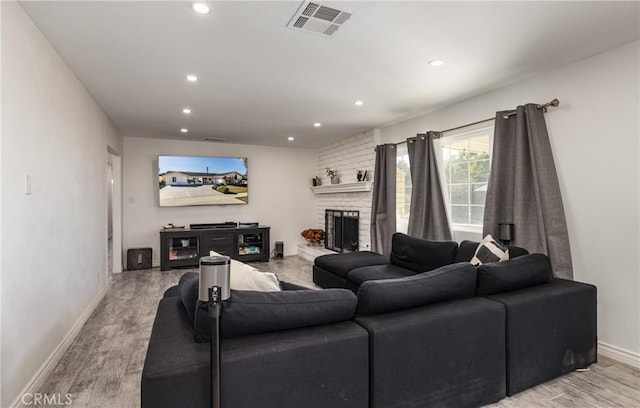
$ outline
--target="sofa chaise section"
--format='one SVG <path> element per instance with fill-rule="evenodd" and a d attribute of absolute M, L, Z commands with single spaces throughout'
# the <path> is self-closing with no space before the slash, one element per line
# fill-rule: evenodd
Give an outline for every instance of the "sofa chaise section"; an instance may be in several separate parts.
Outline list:
<path fill-rule="evenodd" d="M 456 241 L 436 241 L 417 238 L 401 233 L 395 233 L 392 237 L 392 249 L 389 257 L 367 251 L 325 255 L 317 257 L 314 261 L 313 272 L 313 282 L 323 288 L 344 288 L 349 289 L 356 293 L 363 282 L 370 280 L 390 279 L 399 278 L 433 270 L 440 267 L 451 264 L 471 261 L 480 242 L 462 241 L 459 246 Z M 514 246 L 507 246 L 510 258 L 515 258 L 529 253 L 525 249 Z"/>
<path fill-rule="evenodd" d="M 338 254 L 324 255 L 316 258 L 313 267 L 313 279 L 314 283 L 323 288 L 348 288 L 347 275 L 351 270 L 364 266 L 377 265 L 384 265 L 389 263 L 389 258 L 380 254 L 369 251 L 359 251 L 346 254 Z"/>

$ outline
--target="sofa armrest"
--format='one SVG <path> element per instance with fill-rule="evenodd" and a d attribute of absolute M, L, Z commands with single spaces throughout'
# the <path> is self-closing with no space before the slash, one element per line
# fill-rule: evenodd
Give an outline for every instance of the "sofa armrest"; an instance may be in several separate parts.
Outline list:
<path fill-rule="evenodd" d="M 551 282 L 522 289 L 488 296 L 488 298 L 502 303 L 506 309 L 507 372 L 508 371 L 507 394 L 512 395 L 577 369 L 589 366 L 597 360 L 597 293 L 595 286 L 578 282 L 555 278 Z"/>
<path fill-rule="evenodd" d="M 163 298 L 174 297 L 179 297 L 179 289 L 178 285 L 174 285 L 176 286 L 172 286 L 165 290 L 164 295 L 163 293 Z"/>
<path fill-rule="evenodd" d="M 171 297 L 160 300 L 149 343 L 142 374 L 141 393 L 141 408 L 149 408 L 176 407 L 180 406 L 199 407 L 210 406 L 210 347 L 208 343 L 194 343 L 193 338 L 193 328 L 189 320 L 182 302 L 179 297 Z"/>

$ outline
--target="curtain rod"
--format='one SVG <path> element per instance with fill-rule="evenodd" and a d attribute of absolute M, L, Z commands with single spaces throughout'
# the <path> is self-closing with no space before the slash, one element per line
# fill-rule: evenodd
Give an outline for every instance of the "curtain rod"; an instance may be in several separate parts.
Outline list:
<path fill-rule="evenodd" d="M 441 131 L 436 133 L 444 133 L 465 128 L 486 122 L 492 121 L 496 120 L 494 116 L 493 118 L 489 118 L 463 125 Z M 546 113 L 549 107 L 551 106 L 555 107 L 559 106 L 559 99 L 555 98 L 548 103 L 537 105 L 536 108 Z M 503 119 L 507 119 L 512 115 L 516 114 L 517 110 L 513 110 L 503 115 Z M 406 143 L 406 140 L 394 144 L 397 145 Z"/>
<path fill-rule="evenodd" d="M 541 110 L 545 113 L 547 112 L 548 108 L 548 107 L 552 106 L 555 107 L 559 106 L 560 101 L 556 98 L 545 104 L 537 105 L 537 109 Z M 510 112 L 503 115 L 503 118 L 506 119 L 510 116 L 511 116 L 517 113 L 515 110 Z"/>
<path fill-rule="evenodd" d="M 495 117 L 489 118 L 475 122 L 456 127 L 441 131 L 438 133 L 444 133 L 464 128 L 490 121 L 495 120 Z M 559 106 L 559 99 L 555 98 L 548 103 L 537 105 L 536 108 L 546 113 L 549 107 L 551 106 L 555 107 Z M 503 118 L 506 119 L 511 116 L 517 113 L 516 109 L 503 115 Z"/>

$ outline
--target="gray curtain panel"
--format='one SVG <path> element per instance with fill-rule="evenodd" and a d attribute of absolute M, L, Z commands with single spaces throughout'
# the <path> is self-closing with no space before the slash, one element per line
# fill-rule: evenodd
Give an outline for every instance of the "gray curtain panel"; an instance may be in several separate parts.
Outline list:
<path fill-rule="evenodd" d="M 396 231 L 396 164 L 397 150 L 395 144 L 384 144 L 376 147 L 376 156 L 373 186 L 371 217 L 371 229 L 370 234 L 372 251 L 386 255 L 390 255 L 391 249 L 391 240 L 392 236 Z"/>
<path fill-rule="evenodd" d="M 492 162 L 486 198 L 483 234 L 491 234 L 498 239 L 499 223 L 513 223 L 514 229 L 511 244 L 523 247 L 532 252 L 544 253 L 550 257 L 554 276 L 573 279 L 571 254 L 566 223 L 557 175 L 543 112 L 534 103 L 517 107 L 516 113 L 505 119 L 504 115 L 509 112 L 497 112 L 495 123 L 495 130 Z"/>
<path fill-rule="evenodd" d="M 452 235 L 448 219 L 442 191 L 433 140 L 440 137 L 439 133 L 430 131 L 426 134 L 420 134 L 415 138 L 408 139 L 407 143 L 412 185 L 412 192 L 408 230 L 408 235 L 420 238 L 434 240 L 452 240 Z"/>

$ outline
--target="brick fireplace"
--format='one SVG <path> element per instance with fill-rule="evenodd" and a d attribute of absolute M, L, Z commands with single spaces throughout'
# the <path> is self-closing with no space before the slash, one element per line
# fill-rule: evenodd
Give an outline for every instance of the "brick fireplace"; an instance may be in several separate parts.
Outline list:
<path fill-rule="evenodd" d="M 357 183 L 356 174 L 358 169 L 368 171 L 368 182 L 374 181 L 375 154 L 375 146 L 380 143 L 377 130 L 371 130 L 364 133 L 344 138 L 322 148 L 318 154 L 318 160 L 317 175 L 322 178 L 323 186 L 329 185 L 330 181 L 325 175 L 325 167 L 337 169 L 341 179 L 340 184 Z M 370 227 L 372 194 L 370 190 L 361 192 L 345 192 L 326 194 L 317 194 L 316 211 L 316 228 L 325 228 L 325 210 L 330 209 L 348 211 L 359 211 L 359 227 L 358 242 L 360 251 L 370 250 Z"/>

